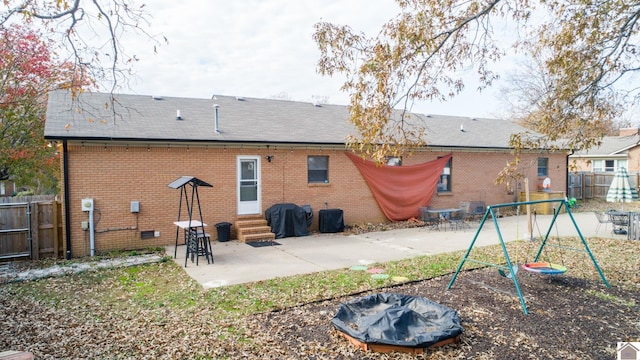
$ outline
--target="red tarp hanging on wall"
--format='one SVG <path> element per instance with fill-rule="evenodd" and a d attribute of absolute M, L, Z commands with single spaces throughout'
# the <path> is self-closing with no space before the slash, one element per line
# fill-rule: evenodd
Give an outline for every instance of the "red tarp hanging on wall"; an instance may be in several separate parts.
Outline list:
<path fill-rule="evenodd" d="M 346 153 L 359 170 L 366 181 L 385 216 L 392 221 L 400 221 L 419 216 L 419 208 L 429 204 L 434 193 L 440 176 L 443 169 L 451 157 L 451 154 L 426 163 L 407 166 L 396 166 L 378 165 L 374 162 L 366 160 L 350 152 Z"/>

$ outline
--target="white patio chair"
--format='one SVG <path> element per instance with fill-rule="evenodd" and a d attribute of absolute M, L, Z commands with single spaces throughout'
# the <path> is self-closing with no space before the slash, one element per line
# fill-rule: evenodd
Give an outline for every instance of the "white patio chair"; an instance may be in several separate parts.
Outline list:
<path fill-rule="evenodd" d="M 596 233 L 598 233 L 599 229 L 603 223 L 606 231 L 607 223 L 611 223 L 611 219 L 609 215 L 604 212 L 594 212 L 595 216 L 597 217 L 598 223 L 596 227 Z"/>

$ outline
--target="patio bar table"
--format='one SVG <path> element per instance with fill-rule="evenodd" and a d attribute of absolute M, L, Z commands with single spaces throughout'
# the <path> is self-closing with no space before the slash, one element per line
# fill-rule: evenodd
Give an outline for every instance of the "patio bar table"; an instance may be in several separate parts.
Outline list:
<path fill-rule="evenodd" d="M 197 266 L 199 256 L 205 256 L 208 263 L 213 263 L 213 258 L 210 240 L 210 236 L 203 230 L 207 225 L 198 220 L 187 220 L 185 221 L 175 221 L 174 224 L 179 228 L 183 229 L 185 245 L 186 245 L 185 268 L 187 264 L 187 260 L 191 255 L 191 262 L 193 262 L 195 256 L 196 264 Z M 203 229 L 199 232 L 198 228 Z M 176 240 L 176 247 L 177 245 L 177 238 Z"/>

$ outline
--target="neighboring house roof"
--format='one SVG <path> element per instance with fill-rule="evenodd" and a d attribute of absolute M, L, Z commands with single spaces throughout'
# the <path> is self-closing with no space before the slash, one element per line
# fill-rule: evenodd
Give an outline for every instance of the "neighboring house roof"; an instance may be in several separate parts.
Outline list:
<path fill-rule="evenodd" d="M 344 144 L 347 136 L 356 133 L 354 126 L 348 120 L 348 107 L 337 105 L 319 105 L 303 102 L 221 96 L 216 96 L 212 99 L 200 99 L 169 97 L 157 99 L 151 96 L 115 94 L 115 107 L 112 109 L 109 93 L 82 93 L 74 102 L 67 91 L 60 90 L 50 92 L 44 138 L 51 139 L 149 141 L 225 142 L 258 143 L 331 144 Z M 425 126 L 429 146 L 436 147 L 507 148 L 511 134 L 528 130 L 507 120 L 431 115 L 411 114 L 410 120 Z M 216 133 L 214 104 L 218 105 L 218 133 Z M 182 120 L 175 119 L 179 110 Z"/>
<path fill-rule="evenodd" d="M 593 147 L 586 151 L 579 151 L 572 155 L 574 157 L 613 157 L 622 155 L 626 156 L 628 150 L 637 146 L 640 145 L 640 135 L 636 134 L 637 135 L 625 136 L 609 136 L 603 137 L 601 145 L 597 147 Z"/>

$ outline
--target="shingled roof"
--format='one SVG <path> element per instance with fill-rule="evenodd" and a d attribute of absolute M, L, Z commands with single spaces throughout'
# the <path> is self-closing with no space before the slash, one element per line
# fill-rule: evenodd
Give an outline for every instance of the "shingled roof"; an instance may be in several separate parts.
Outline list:
<path fill-rule="evenodd" d="M 85 140 L 101 140 L 187 142 L 329 144 L 344 144 L 347 136 L 355 133 L 355 128 L 348 120 L 348 107 L 339 105 L 316 105 L 304 102 L 222 96 L 216 96 L 211 99 L 202 99 L 115 94 L 113 103 L 109 93 L 82 93 L 74 102 L 67 91 L 58 90 L 50 92 L 45 129 L 45 139 Z M 511 134 L 528 130 L 507 120 L 433 115 L 411 114 L 411 120 L 422 124 L 426 128 L 428 145 L 438 147 L 507 148 Z M 216 109 L 213 105 L 217 105 L 218 125 L 216 133 Z"/>
<path fill-rule="evenodd" d="M 626 155 L 629 149 L 640 145 L 640 136 L 637 134 L 634 135 L 624 136 L 604 136 L 600 146 L 595 146 L 587 151 L 580 151 L 575 153 L 574 157 L 600 157 L 622 155 Z"/>

